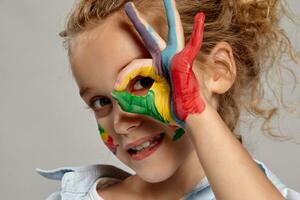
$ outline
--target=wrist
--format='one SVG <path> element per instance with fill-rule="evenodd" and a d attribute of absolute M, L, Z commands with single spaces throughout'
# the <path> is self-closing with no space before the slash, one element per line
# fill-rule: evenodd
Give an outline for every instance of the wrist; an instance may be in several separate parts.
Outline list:
<path fill-rule="evenodd" d="M 215 108 L 208 104 L 206 104 L 205 109 L 200 113 L 189 114 L 187 117 L 185 121 L 186 125 L 186 128 L 192 130 L 192 131 L 189 132 L 196 132 L 198 133 L 203 131 L 201 130 L 205 130 L 202 132 L 206 132 L 211 128 L 213 128 L 217 120 L 221 119 L 218 113 Z M 201 128 L 196 130 L 193 130 L 196 129 L 196 128 Z"/>

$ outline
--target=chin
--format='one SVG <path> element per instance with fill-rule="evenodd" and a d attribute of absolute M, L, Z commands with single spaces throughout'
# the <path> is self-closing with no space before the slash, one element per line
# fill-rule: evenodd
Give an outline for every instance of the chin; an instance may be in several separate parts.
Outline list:
<path fill-rule="evenodd" d="M 137 175 L 142 179 L 147 182 L 152 183 L 157 183 L 162 182 L 170 178 L 176 171 L 175 165 L 165 165 L 163 166 L 158 166 L 151 169 L 144 169 L 141 171 L 136 171 Z"/>
<path fill-rule="evenodd" d="M 141 177 L 140 178 L 149 183 L 157 183 L 162 182 L 166 180 L 171 176 L 172 176 L 172 174 L 168 176 L 169 175 L 164 174 L 160 174 L 156 173 L 155 175 L 153 174 L 141 175 L 137 174 Z"/>

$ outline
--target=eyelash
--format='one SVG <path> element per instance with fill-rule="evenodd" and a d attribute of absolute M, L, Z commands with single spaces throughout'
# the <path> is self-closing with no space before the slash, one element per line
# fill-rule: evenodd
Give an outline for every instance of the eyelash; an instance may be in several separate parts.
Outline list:
<path fill-rule="evenodd" d="M 99 115 L 103 116 L 107 113 L 108 113 L 110 107 L 107 106 L 112 103 L 110 99 L 106 97 L 102 96 L 96 96 L 90 99 L 86 108 L 87 109 L 99 114 Z M 132 80 L 132 81 L 129 88 L 130 91 L 128 92 L 133 93 L 138 95 L 139 93 L 140 95 L 148 91 L 152 85 L 154 81 L 152 78 L 148 77 L 139 76 Z M 107 101 L 105 102 L 101 102 L 99 103 L 101 107 L 102 108 L 96 109 L 95 106 L 95 102 L 101 100 L 99 101 L 103 100 L 104 99 Z M 134 88 L 135 86 L 139 81 L 142 88 L 140 89 L 135 90 Z M 101 104 L 105 104 L 106 105 L 101 105 Z M 103 113 L 99 112 L 102 111 L 103 111 Z M 142 85 L 145 84 L 147 85 Z M 143 81 L 145 82 L 142 82 Z"/>
<path fill-rule="evenodd" d="M 145 91 L 148 91 L 152 86 L 154 81 L 151 77 L 147 77 L 139 76 L 137 77 L 131 81 L 131 83 L 129 89 L 130 93 L 134 93 L 138 92 L 137 93 Z M 139 81 L 142 88 L 140 89 L 134 89 L 135 86 Z M 148 84 L 146 86 L 142 85 L 144 84 Z M 145 82 L 142 82 L 143 81 Z"/>
<path fill-rule="evenodd" d="M 103 102 L 101 103 L 100 101 L 100 104 L 102 107 L 97 110 L 96 108 L 95 110 L 95 105 L 94 105 L 96 101 L 104 99 L 108 100 L 110 101 L 105 103 L 111 103 L 111 100 L 109 98 L 105 97 L 97 96 L 99 97 L 95 97 L 91 98 L 91 100 L 89 102 L 88 108 L 94 110 L 92 111 L 96 112 L 100 110 L 105 108 L 107 106 L 105 105 L 109 105 L 109 104 L 101 105 L 102 104 L 103 104 Z"/>

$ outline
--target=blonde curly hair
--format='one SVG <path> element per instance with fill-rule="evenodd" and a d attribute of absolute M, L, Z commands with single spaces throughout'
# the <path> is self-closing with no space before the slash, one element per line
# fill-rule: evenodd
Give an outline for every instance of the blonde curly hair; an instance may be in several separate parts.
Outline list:
<path fill-rule="evenodd" d="M 274 135 L 269 127 L 269 123 L 272 117 L 276 114 L 277 108 L 261 108 L 261 102 L 264 96 L 264 91 L 261 80 L 262 73 L 276 67 L 280 68 L 280 59 L 284 54 L 288 54 L 292 59 L 296 60 L 293 48 L 288 38 L 282 29 L 279 24 L 284 8 L 280 0 L 176 0 L 177 8 L 180 14 L 184 30 L 185 38 L 188 41 L 192 31 L 194 16 L 201 11 L 206 14 L 204 41 L 201 51 L 198 56 L 199 58 L 209 53 L 217 43 L 224 41 L 230 44 L 232 48 L 237 68 L 237 74 L 235 83 L 229 91 L 219 96 L 218 111 L 221 116 L 230 129 L 239 138 L 239 134 L 236 128 L 240 119 L 241 109 L 243 108 L 251 114 L 260 117 L 264 118 L 263 130 L 271 135 Z M 64 38 L 70 55 L 70 50 L 69 43 L 76 35 L 84 31 L 88 28 L 94 27 L 112 13 L 119 12 L 124 12 L 122 9 L 127 0 L 80 0 L 69 15 L 65 30 L 59 34 Z M 132 0 L 136 6 L 146 17 L 150 22 L 160 23 L 166 27 L 166 19 L 163 8 L 162 0 L 153 0 L 149 1 L 141 0 Z M 157 30 L 162 33 L 162 37 L 166 40 L 166 30 Z"/>

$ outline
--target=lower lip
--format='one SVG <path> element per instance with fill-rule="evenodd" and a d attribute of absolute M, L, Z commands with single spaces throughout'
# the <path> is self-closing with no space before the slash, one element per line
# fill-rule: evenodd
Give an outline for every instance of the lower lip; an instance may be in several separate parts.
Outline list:
<path fill-rule="evenodd" d="M 164 138 L 162 138 L 158 143 L 149 149 L 143 151 L 139 153 L 130 155 L 132 159 L 137 161 L 142 160 L 149 156 L 157 150 L 160 146 Z"/>

